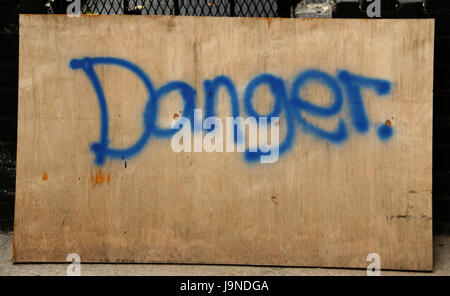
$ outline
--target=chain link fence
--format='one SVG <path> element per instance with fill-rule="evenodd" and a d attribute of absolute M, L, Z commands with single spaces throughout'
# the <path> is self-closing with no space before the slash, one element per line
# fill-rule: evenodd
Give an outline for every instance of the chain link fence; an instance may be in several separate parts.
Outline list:
<path fill-rule="evenodd" d="M 81 0 L 81 7 L 82 13 L 89 14 L 122 14 L 155 15 L 174 15 L 197 16 L 214 16 L 247 17 L 292 17 L 295 5 L 302 0 Z M 59 9 L 62 14 L 68 2 L 64 4 L 57 0 L 50 0 L 55 8 L 53 12 L 58 12 Z"/>

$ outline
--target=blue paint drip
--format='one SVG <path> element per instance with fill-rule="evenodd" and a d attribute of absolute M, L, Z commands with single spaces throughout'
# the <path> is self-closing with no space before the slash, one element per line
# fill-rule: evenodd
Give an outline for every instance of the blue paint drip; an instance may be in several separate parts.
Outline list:
<path fill-rule="evenodd" d="M 377 133 L 380 140 L 384 141 L 384 142 L 389 140 L 393 135 L 393 130 L 392 126 L 389 126 L 385 124 L 382 124 L 378 126 Z"/>

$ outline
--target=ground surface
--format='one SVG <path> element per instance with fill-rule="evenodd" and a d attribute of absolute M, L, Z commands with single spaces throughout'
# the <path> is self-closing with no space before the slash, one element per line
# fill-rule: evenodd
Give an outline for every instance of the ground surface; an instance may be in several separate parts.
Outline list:
<path fill-rule="evenodd" d="M 105 275 L 114 276 L 143 275 L 166 276 L 211 276 L 215 275 L 226 276 L 268 276 L 291 275 L 295 276 L 310 275 L 334 275 L 338 276 L 345 275 L 366 275 L 366 270 L 340 269 L 310 268 L 259 267 L 236 266 L 198 265 L 147 264 L 81 264 L 81 275 Z M 0 276 L 7 275 L 51 275 L 66 275 L 67 264 L 11 264 L 13 233 L 6 233 L 0 234 Z M 450 236 L 439 235 L 435 237 L 434 244 L 435 270 L 433 273 L 386 271 L 382 271 L 382 275 L 388 275 L 392 276 L 403 275 L 450 275 Z"/>

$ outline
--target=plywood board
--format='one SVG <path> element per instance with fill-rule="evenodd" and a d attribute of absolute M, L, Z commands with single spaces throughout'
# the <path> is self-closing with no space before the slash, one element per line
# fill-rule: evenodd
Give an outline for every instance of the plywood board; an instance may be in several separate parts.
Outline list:
<path fill-rule="evenodd" d="M 367 268 L 367 254 L 379 253 L 383 269 L 432 270 L 432 134 L 433 20 L 387 20 L 273 19 L 139 16 L 85 16 L 81 17 L 22 15 L 20 19 L 20 64 L 17 179 L 14 261 L 19 262 L 64 262 L 69 253 L 79 253 L 82 262 L 152 262 L 347 267 Z M 278 125 L 280 146 L 278 161 L 262 164 L 258 153 L 204 152 L 178 152 L 173 151 L 171 124 L 193 114 L 194 108 L 203 109 L 203 117 L 214 114 L 222 120 L 229 116 L 272 115 L 280 119 L 271 123 L 270 135 Z M 204 138 L 208 132 L 197 129 L 192 137 Z"/>

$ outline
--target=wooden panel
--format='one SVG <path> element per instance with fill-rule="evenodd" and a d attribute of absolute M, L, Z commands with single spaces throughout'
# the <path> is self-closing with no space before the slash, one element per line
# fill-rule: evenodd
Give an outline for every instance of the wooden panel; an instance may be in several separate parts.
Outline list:
<path fill-rule="evenodd" d="M 432 270 L 432 68 L 434 20 L 329 20 L 116 16 L 84 16 L 80 18 L 23 15 L 20 19 L 20 79 L 16 210 L 15 219 L 15 262 L 61 262 L 72 252 L 80 254 L 82 262 L 152 262 L 351 267 L 365 268 L 367 255 L 374 252 L 380 254 L 382 269 Z M 252 114 L 250 106 L 244 103 L 245 92 L 255 86 L 254 96 L 247 97 L 258 113 L 279 115 L 280 155 L 275 163 L 252 162 L 244 153 L 173 152 L 170 140 L 162 128 L 169 127 L 173 119 L 192 111 L 193 105 L 188 103 L 184 114 L 182 96 L 174 87 L 181 85 L 185 101 L 196 90 L 196 107 L 204 108 L 205 96 L 214 92 L 204 90 L 204 81 L 216 78 L 231 80 L 230 89 L 236 88 L 239 106 L 234 109 L 244 118 Z M 219 117 L 231 116 L 230 94 L 220 87 L 215 107 Z M 95 88 L 96 76 L 104 92 L 105 104 L 103 111 Z M 139 76 L 138 72 L 130 62 L 146 73 Z M 145 76 L 152 82 L 143 83 Z"/>

